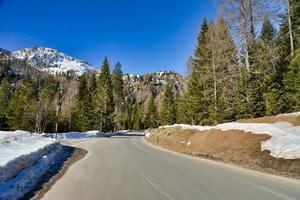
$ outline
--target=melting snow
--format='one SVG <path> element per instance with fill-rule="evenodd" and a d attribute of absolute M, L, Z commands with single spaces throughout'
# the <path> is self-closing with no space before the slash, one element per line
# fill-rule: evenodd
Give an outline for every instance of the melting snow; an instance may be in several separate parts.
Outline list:
<path fill-rule="evenodd" d="M 195 126 L 183 124 L 177 124 L 170 126 L 163 126 L 159 128 L 181 127 L 183 129 L 196 129 L 200 131 L 205 131 L 213 129 L 228 130 L 240 130 L 248 132 L 251 132 L 255 134 L 266 134 L 271 136 L 271 138 L 265 141 L 261 142 L 261 150 L 269 150 L 271 155 L 278 158 L 293 159 L 300 158 L 300 126 L 294 126 L 288 122 L 280 122 L 272 124 L 266 123 L 244 123 L 233 122 L 229 123 L 220 124 L 215 126 Z"/>

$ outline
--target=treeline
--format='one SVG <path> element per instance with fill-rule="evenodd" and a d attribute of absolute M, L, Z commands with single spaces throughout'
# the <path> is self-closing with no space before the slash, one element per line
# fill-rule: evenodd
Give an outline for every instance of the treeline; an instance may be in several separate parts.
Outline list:
<path fill-rule="evenodd" d="M 161 113 L 158 112 L 154 91 L 149 88 L 147 99 L 145 103 L 138 102 L 133 94 L 129 85 L 124 86 L 123 75 L 120 63 L 117 63 L 112 72 L 110 72 L 110 66 L 107 58 L 105 58 L 99 76 L 94 73 L 81 75 L 80 80 L 79 89 L 72 115 L 72 129 L 81 131 L 94 130 L 98 130 L 106 132 L 111 131 L 132 129 L 139 130 L 158 126 L 162 123 L 167 124 L 175 123 L 175 106 L 173 89 L 169 83 L 166 89 L 165 96 L 162 105 Z"/>
<path fill-rule="evenodd" d="M 123 80 L 123 74 L 119 63 L 110 72 L 110 66 L 106 57 L 103 63 L 100 74 L 94 73 L 84 74 L 79 78 L 79 82 L 68 78 L 60 79 L 51 76 L 31 78 L 28 74 L 21 77 L 15 77 L 11 71 L 9 62 L 0 61 L 0 128 L 6 130 L 14 130 L 19 129 L 39 132 L 100 130 L 105 132 L 126 129 L 142 129 L 153 128 L 163 125 L 178 123 L 209 125 L 246 118 L 258 117 L 296 111 L 300 111 L 300 5 L 299 0 L 285 0 L 285 12 L 277 11 L 276 1 L 260 0 L 221 0 L 220 5 L 220 15 L 215 22 L 204 20 L 197 38 L 197 46 L 193 55 L 188 62 L 187 88 L 179 95 L 172 81 L 163 82 L 164 87 L 162 100 L 157 99 L 157 92 L 149 85 L 147 98 L 145 102 L 138 101 L 129 82 L 125 84 Z M 271 19 L 280 14 L 281 20 L 278 30 Z M 78 90 L 75 100 L 72 95 Z M 154 81 L 149 77 L 148 84 Z"/>
<path fill-rule="evenodd" d="M 21 76 L 13 73 L 10 67 L 10 61 L 0 61 L 0 130 L 22 130 L 35 131 L 41 133 L 44 131 L 54 131 L 54 123 L 58 123 L 58 119 L 56 116 L 56 104 L 58 83 L 53 76 L 48 76 L 45 78 L 40 77 L 33 80 L 29 74 Z"/>
<path fill-rule="evenodd" d="M 300 99 L 300 10 L 300 2 L 296 0 L 285 1 L 286 11 L 281 17 L 279 32 L 275 27 L 268 16 L 277 14 L 275 1 L 251 0 L 238 1 L 230 0 L 222 0 L 220 6 L 222 15 L 214 22 L 203 21 L 198 38 L 198 44 L 193 57 L 189 61 L 189 70 L 187 91 L 180 98 L 178 102 L 178 122 L 184 123 L 208 125 L 231 121 L 244 118 L 258 117 L 288 112 L 299 111 Z M 262 21 L 262 27 L 257 36 L 256 31 Z"/>

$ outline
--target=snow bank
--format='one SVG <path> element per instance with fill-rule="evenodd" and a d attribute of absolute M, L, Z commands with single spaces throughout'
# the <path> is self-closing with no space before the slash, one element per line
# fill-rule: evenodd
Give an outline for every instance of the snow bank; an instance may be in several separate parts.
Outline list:
<path fill-rule="evenodd" d="M 102 133 L 98 131 L 89 131 L 87 132 L 73 132 L 59 133 L 57 134 L 57 138 L 60 140 L 71 140 L 76 139 L 93 138 L 97 137 Z M 55 134 L 53 133 L 45 133 L 44 136 L 49 137 L 55 137 Z"/>
<path fill-rule="evenodd" d="M 300 116 L 300 112 L 293 112 L 295 113 L 290 113 L 280 114 L 277 116 Z"/>
<path fill-rule="evenodd" d="M 213 129 L 228 130 L 240 130 L 257 134 L 266 134 L 271 136 L 271 138 L 265 141 L 261 142 L 261 147 L 262 151 L 264 150 L 268 150 L 272 153 L 270 153 L 273 157 L 289 159 L 295 159 L 300 158 L 300 126 L 294 126 L 288 122 L 280 122 L 272 124 L 266 123 L 243 123 L 233 122 L 229 123 L 220 124 L 215 126 L 196 126 L 181 124 L 177 124 L 170 126 L 163 126 L 159 128 L 181 127 L 183 129 L 196 129 L 201 131 L 205 131 Z"/>
<path fill-rule="evenodd" d="M 0 158 L 0 181 L 6 180 L 16 175 L 17 172 L 31 165 L 43 154 L 51 149 L 51 145 L 55 143 L 55 140 L 48 138 L 46 138 L 23 131 L 7 132 L 0 131 L 0 153 L 1 151 Z"/>
<path fill-rule="evenodd" d="M 63 146 L 52 139 L 47 138 L 24 131 L 6 132 L 0 131 L 0 199 L 18 199 L 34 188 L 43 175 L 62 154 Z"/>
<path fill-rule="evenodd" d="M 80 132 L 74 132 L 58 133 L 57 136 L 58 140 L 72 140 L 85 139 L 101 137 L 109 137 L 120 134 L 123 134 L 129 131 L 125 130 L 122 130 L 122 131 L 106 133 L 98 131 L 99 130 L 92 130 L 94 131 Z M 51 138 L 55 137 L 55 134 L 53 133 L 44 133 L 43 136 L 47 137 L 51 137 Z"/>

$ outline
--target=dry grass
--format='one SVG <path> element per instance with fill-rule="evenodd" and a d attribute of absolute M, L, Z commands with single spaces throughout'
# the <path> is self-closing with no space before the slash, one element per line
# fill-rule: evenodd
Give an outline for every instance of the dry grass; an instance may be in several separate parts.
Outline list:
<path fill-rule="evenodd" d="M 300 115 L 279 115 L 275 116 L 270 116 L 258 118 L 248 119 L 241 120 L 238 122 L 247 123 L 274 123 L 282 121 L 286 122 L 290 122 L 291 123 L 295 126 L 299 126 L 300 124 Z"/>

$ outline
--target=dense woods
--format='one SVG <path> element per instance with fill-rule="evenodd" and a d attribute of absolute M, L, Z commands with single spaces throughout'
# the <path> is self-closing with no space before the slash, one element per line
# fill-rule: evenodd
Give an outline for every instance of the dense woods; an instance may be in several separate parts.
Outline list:
<path fill-rule="evenodd" d="M 89 130 L 112 131 L 124 129 L 142 129 L 153 128 L 163 125 L 178 123 L 209 125 L 241 119 L 296 111 L 300 110 L 300 0 L 269 1 L 255 0 L 221 0 L 220 5 L 220 14 L 216 21 L 203 20 L 200 29 L 194 54 L 189 58 L 187 66 L 188 70 L 186 87 L 179 94 L 173 79 L 167 79 L 163 84 L 162 97 L 158 98 L 158 93 L 154 87 L 147 87 L 145 101 L 138 101 L 133 91 L 132 84 L 125 84 L 126 76 L 123 75 L 121 63 L 117 63 L 112 70 L 108 58 L 104 59 L 100 73 L 92 72 L 84 74 L 77 81 L 75 77 L 64 76 L 60 77 L 48 76 L 30 76 L 30 74 L 16 75 L 11 71 L 9 59 L 0 61 L 0 129 L 9 130 L 23 129 L 40 133 L 46 131 L 50 132 L 59 131 L 85 131 Z M 157 80 L 152 77 L 135 77 L 145 84 L 152 82 L 156 84 Z M 277 9 L 279 3 L 284 10 Z M 70 106 L 62 111 L 62 106 Z"/>

